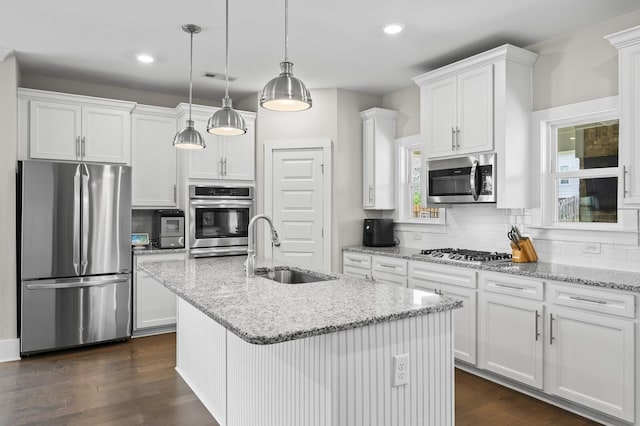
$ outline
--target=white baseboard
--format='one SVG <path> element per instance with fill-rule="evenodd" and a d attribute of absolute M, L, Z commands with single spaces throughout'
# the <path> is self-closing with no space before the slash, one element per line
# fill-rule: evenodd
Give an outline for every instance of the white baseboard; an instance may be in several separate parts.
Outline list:
<path fill-rule="evenodd" d="M 0 340 L 0 363 L 5 362 L 20 360 L 20 340 L 16 338 L 12 339 Z"/>

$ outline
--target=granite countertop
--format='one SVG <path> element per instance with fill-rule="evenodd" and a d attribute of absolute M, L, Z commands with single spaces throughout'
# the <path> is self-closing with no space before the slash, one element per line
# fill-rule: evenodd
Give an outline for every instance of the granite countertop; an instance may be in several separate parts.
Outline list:
<path fill-rule="evenodd" d="M 135 255 L 147 255 L 157 254 L 180 253 L 186 253 L 186 248 L 160 248 L 150 246 L 140 249 L 132 249 L 132 253 Z"/>
<path fill-rule="evenodd" d="M 428 258 L 419 254 L 419 249 L 413 249 L 398 247 L 373 247 L 355 246 L 343 248 L 344 251 L 394 257 L 427 262 L 444 264 L 481 270 L 505 273 L 534 278 L 550 280 L 561 282 L 594 286 L 636 292 L 640 292 L 640 273 L 559 264 L 542 262 L 520 263 L 504 262 L 506 263 L 479 265 L 439 259 Z"/>
<path fill-rule="evenodd" d="M 246 278 L 244 268 L 245 256 L 220 257 L 145 263 L 138 266 L 179 296 L 241 338 L 253 344 L 271 344 L 365 326 L 372 324 L 460 308 L 463 303 L 458 299 L 382 283 L 376 283 L 340 274 L 331 274 L 334 280 L 302 284 L 282 284 L 263 277 Z M 258 261 L 257 268 L 274 263 Z"/>

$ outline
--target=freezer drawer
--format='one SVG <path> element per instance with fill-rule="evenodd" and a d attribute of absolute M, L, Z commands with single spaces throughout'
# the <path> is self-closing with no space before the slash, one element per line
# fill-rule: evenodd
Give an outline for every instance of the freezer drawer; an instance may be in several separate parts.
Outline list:
<path fill-rule="evenodd" d="M 21 281 L 21 353 L 25 354 L 126 338 L 131 335 L 131 274 L 112 275 L 64 279 Z"/>

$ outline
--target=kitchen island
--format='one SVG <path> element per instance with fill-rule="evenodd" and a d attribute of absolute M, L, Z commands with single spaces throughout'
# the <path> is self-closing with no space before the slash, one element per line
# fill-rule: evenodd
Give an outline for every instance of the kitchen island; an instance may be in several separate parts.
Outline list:
<path fill-rule="evenodd" d="M 222 426 L 277 425 L 453 425 L 453 383 L 452 310 L 462 305 L 458 300 L 421 291 L 380 284 L 338 274 L 327 276 L 331 280 L 302 284 L 283 284 L 264 277 L 246 278 L 243 266 L 244 256 L 145 263 L 139 266 L 178 296 L 177 353 L 176 369 Z"/>

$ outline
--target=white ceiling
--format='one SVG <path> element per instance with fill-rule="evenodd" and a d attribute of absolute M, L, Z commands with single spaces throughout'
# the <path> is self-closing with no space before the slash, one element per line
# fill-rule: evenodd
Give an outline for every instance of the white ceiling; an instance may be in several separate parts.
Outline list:
<path fill-rule="evenodd" d="M 453 61 L 508 42 L 522 47 L 640 8 L 638 0 L 314 0 L 289 0 L 289 56 L 294 65 L 294 74 L 312 88 L 340 88 L 381 95 L 412 85 L 411 77 Z M 111 0 L 98 2 L 89 0 L 2 0 L 0 11 L 0 47 L 15 49 L 22 73 L 52 76 L 180 95 L 187 93 L 188 78 L 189 36 L 180 29 L 183 23 L 202 25 L 203 31 L 194 37 L 194 98 L 221 98 L 224 91 L 224 82 L 203 77 L 205 71 L 224 72 L 224 1 L 187 0 L 170 2 L 162 0 Z M 238 78 L 230 86 L 230 95 L 237 100 L 261 90 L 265 83 L 279 73 L 279 63 L 284 57 L 284 0 L 230 0 L 230 75 Z M 390 38 L 381 32 L 380 27 L 391 20 L 405 24 L 405 32 Z M 144 65 L 136 62 L 135 55 L 141 51 L 156 56 L 154 64 Z"/>

